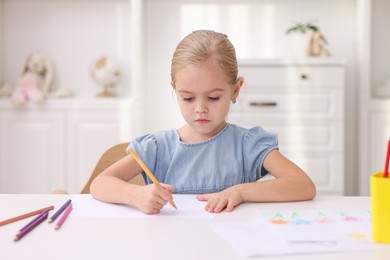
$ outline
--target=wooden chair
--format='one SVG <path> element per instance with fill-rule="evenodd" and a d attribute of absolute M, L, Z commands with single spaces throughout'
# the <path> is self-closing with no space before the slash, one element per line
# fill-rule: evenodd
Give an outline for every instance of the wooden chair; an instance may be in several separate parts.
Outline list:
<path fill-rule="evenodd" d="M 83 194 L 89 194 L 90 192 L 89 188 L 93 180 L 102 172 L 107 168 L 127 155 L 126 152 L 126 148 L 128 147 L 129 143 L 121 143 L 111 147 L 103 153 L 103 154 L 98 161 L 89 179 L 83 188 L 80 193 Z M 142 175 L 137 175 L 137 176 L 130 180 L 129 182 L 140 185 L 144 185 L 144 183 Z"/>
<path fill-rule="evenodd" d="M 111 147 L 102 154 L 95 167 L 91 175 L 79 194 L 90 194 L 90 186 L 93 180 L 102 172 L 107 168 L 122 158 L 126 156 L 126 149 L 130 143 L 121 143 Z M 140 174 L 133 178 L 129 182 L 140 185 L 144 185 L 143 176 Z M 67 194 L 67 192 L 59 189 L 52 192 L 52 193 L 57 194 Z"/>

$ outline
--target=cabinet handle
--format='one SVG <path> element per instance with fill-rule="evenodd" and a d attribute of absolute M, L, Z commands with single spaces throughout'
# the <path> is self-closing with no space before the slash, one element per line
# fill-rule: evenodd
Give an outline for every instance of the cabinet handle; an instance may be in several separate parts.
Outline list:
<path fill-rule="evenodd" d="M 250 102 L 249 105 L 253 107 L 273 107 L 277 106 L 277 102 Z"/>
<path fill-rule="evenodd" d="M 307 80 L 308 78 L 309 77 L 305 74 L 301 74 L 301 79 L 303 80 Z"/>

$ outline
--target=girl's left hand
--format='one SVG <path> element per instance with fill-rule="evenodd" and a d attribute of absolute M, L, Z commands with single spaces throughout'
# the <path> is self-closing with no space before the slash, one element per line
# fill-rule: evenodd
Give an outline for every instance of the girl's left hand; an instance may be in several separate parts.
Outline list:
<path fill-rule="evenodd" d="M 242 199 L 238 191 L 232 189 L 233 187 L 227 189 L 220 192 L 216 193 L 197 195 L 197 199 L 200 201 L 207 201 L 207 203 L 205 207 L 205 210 L 211 213 L 218 213 L 224 210 L 224 209 L 228 212 L 233 211 L 234 207 L 242 203 Z"/>

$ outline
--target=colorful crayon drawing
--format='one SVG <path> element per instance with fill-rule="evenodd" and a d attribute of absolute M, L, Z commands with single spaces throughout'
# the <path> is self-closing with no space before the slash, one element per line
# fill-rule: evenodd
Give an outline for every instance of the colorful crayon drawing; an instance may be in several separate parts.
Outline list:
<path fill-rule="evenodd" d="M 302 211 L 260 211 L 260 218 L 263 220 L 267 220 L 273 224 L 278 224 L 307 225 L 316 223 L 325 224 L 345 222 L 364 222 L 371 221 L 371 210 L 338 210 L 306 211 Z"/>
<path fill-rule="evenodd" d="M 291 211 L 258 211 L 259 218 L 263 223 L 268 224 L 268 228 L 282 240 L 293 243 L 326 243 L 327 245 L 338 244 L 340 241 L 351 240 L 369 241 L 371 232 L 371 211 L 366 209 L 356 210 L 327 210 L 309 211 L 301 210 Z"/>

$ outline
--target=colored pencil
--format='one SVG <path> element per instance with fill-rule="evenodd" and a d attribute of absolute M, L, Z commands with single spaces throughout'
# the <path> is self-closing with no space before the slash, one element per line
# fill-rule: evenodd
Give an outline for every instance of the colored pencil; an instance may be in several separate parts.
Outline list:
<path fill-rule="evenodd" d="M 0 222 L 0 226 L 1 226 L 14 222 L 30 217 L 41 213 L 46 210 L 50 210 L 54 209 L 54 206 L 50 206 L 48 207 L 47 207 L 37 210 L 27 213 L 11 218 Z"/>
<path fill-rule="evenodd" d="M 137 153 L 132 149 L 130 149 L 130 153 L 132 156 L 150 179 L 151 179 L 154 184 L 159 185 L 160 185 L 159 182 L 152 173 L 149 169 L 143 162 L 139 157 Z M 178 209 L 173 201 L 174 200 L 172 200 L 168 202 L 176 209 Z"/>
<path fill-rule="evenodd" d="M 390 156 L 390 140 L 388 140 L 387 152 L 386 156 L 385 165 L 383 177 L 386 178 L 388 177 L 389 164 Z"/>
<path fill-rule="evenodd" d="M 54 222 L 59 215 L 64 211 L 71 202 L 71 199 L 68 199 L 49 219 L 48 222 L 50 223 Z"/>
<path fill-rule="evenodd" d="M 45 214 L 48 214 L 49 210 L 46 210 L 40 213 L 40 214 L 27 224 L 21 229 L 18 231 L 20 232 L 24 231 L 26 229 L 36 221 L 39 219 L 40 219 L 41 216 Z"/>
<path fill-rule="evenodd" d="M 31 231 L 37 226 L 45 220 L 48 216 L 48 211 L 44 213 L 46 214 L 41 214 L 39 218 L 37 219 L 31 224 L 28 227 L 21 231 L 15 236 L 14 241 L 18 241 L 27 234 Z"/>
<path fill-rule="evenodd" d="M 65 220 L 66 220 L 72 209 L 73 208 L 71 203 L 69 203 L 63 214 L 56 224 L 55 228 L 56 230 L 60 229 Z"/>

